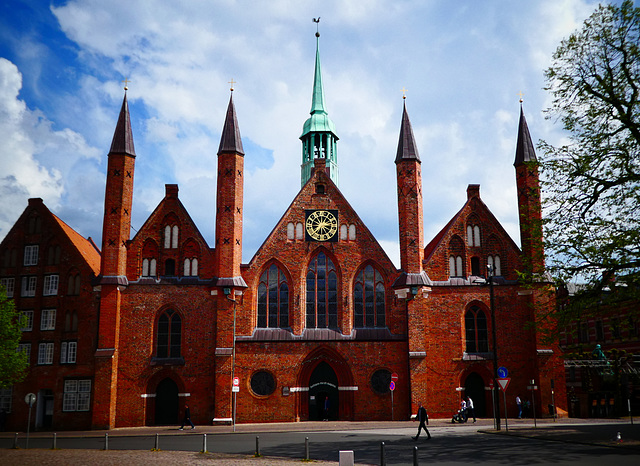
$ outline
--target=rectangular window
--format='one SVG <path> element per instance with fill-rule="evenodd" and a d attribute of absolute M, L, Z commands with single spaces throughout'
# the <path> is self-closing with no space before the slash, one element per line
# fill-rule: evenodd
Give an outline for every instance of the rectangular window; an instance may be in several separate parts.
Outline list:
<path fill-rule="evenodd" d="M 56 309 L 42 309 L 41 322 L 40 330 L 54 330 L 55 328 Z"/>
<path fill-rule="evenodd" d="M 22 311 L 22 313 L 26 318 L 25 326 L 20 330 L 25 331 L 32 331 L 33 327 L 33 322 L 34 312 L 33 310 L 29 310 L 27 311 Z"/>
<path fill-rule="evenodd" d="M 43 296 L 48 296 L 57 295 L 58 291 L 59 275 L 55 274 L 56 275 L 48 275 L 44 277 L 44 281 Z"/>
<path fill-rule="evenodd" d="M 24 266 L 30 266 L 37 265 L 38 261 L 38 255 L 39 245 L 31 245 L 29 246 L 25 246 L 24 257 Z"/>
<path fill-rule="evenodd" d="M 66 341 L 61 343 L 61 351 L 60 364 L 71 364 L 76 363 L 77 347 L 77 341 Z"/>
<path fill-rule="evenodd" d="M 12 387 L 8 388 L 4 388 L 0 389 L 0 409 L 6 413 L 10 413 L 12 406 Z"/>
<path fill-rule="evenodd" d="M 3 278 L 1 279 L 0 280 L 0 284 L 5 288 L 7 297 L 11 299 L 14 295 L 15 282 L 15 278 Z"/>
<path fill-rule="evenodd" d="M 37 283 L 37 276 L 24 276 L 22 278 L 21 297 L 31 297 L 35 296 L 35 292 Z"/>
<path fill-rule="evenodd" d="M 20 343 L 18 346 L 16 351 L 20 352 L 21 351 L 25 353 L 26 355 L 27 360 L 28 364 L 30 364 L 31 350 L 31 344 L 29 343 Z"/>
<path fill-rule="evenodd" d="M 54 343 L 39 343 L 38 360 L 38 365 L 46 365 L 53 364 Z"/>
<path fill-rule="evenodd" d="M 84 380 L 65 380 L 64 388 L 63 407 L 63 411 L 89 411 L 90 406 L 91 384 L 91 380 L 86 379 Z"/>

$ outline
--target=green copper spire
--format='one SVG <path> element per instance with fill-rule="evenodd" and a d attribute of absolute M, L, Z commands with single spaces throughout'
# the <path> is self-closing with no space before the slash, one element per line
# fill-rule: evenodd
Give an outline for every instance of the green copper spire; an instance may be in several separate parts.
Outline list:
<path fill-rule="evenodd" d="M 303 157 L 301 183 L 303 187 L 311 176 L 315 158 L 325 158 L 330 177 L 337 186 L 338 182 L 337 147 L 338 138 L 335 132 L 335 126 L 329 117 L 324 107 L 324 93 L 322 83 L 319 48 L 319 40 L 320 34 L 316 31 L 316 56 L 314 80 L 310 117 L 304 124 L 301 137 Z"/>

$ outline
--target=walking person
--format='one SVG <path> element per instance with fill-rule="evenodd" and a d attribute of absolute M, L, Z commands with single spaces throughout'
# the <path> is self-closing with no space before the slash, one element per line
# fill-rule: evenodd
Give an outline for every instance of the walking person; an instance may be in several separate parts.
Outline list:
<path fill-rule="evenodd" d="M 516 396 L 516 403 L 518 410 L 518 419 L 521 419 L 522 417 L 522 403 L 520 397 L 518 396 L 520 395 Z"/>
<path fill-rule="evenodd" d="M 431 439 L 431 436 L 426 426 L 428 423 L 428 415 L 426 409 L 422 405 L 422 403 L 419 403 L 419 407 L 416 418 L 419 422 L 419 426 L 418 429 L 417 434 L 412 440 L 418 440 L 422 428 L 426 432 L 427 436 L 427 440 Z"/>
<path fill-rule="evenodd" d="M 467 396 L 467 412 L 469 413 L 467 417 L 473 417 L 473 421 L 475 424 L 476 420 L 473 401 L 470 396 Z"/>
<path fill-rule="evenodd" d="M 184 427 L 186 423 L 190 424 L 192 429 L 196 429 L 192 421 L 191 420 L 190 410 L 188 404 L 185 403 L 184 417 L 183 422 L 179 430 L 184 430 Z"/>

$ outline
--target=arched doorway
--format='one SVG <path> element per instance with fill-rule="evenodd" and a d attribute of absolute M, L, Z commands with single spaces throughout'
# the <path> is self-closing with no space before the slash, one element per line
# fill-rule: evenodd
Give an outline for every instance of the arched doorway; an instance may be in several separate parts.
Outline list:
<path fill-rule="evenodd" d="M 309 379 L 309 420 L 337 420 L 339 411 L 339 402 L 338 379 L 336 373 L 328 363 L 323 361 L 316 366 Z M 325 406 L 329 412 L 325 413 Z"/>
<path fill-rule="evenodd" d="M 476 417 L 487 417 L 486 395 L 484 381 L 482 377 L 477 372 L 472 372 L 467 377 L 464 384 L 465 390 L 465 396 L 469 396 L 473 400 L 475 413 Z"/>
<path fill-rule="evenodd" d="M 178 423 L 179 417 L 178 385 L 170 378 L 164 378 L 158 385 L 156 390 L 155 405 L 155 425 L 175 425 Z"/>

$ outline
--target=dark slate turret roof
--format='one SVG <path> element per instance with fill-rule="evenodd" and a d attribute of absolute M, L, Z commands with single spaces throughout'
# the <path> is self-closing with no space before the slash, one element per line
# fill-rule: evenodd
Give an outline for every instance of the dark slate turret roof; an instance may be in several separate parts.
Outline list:
<path fill-rule="evenodd" d="M 395 164 L 403 160 L 416 160 L 421 163 L 416 145 L 411 125 L 406 108 L 406 102 L 403 106 L 403 113 L 398 146 Z"/>
<path fill-rule="evenodd" d="M 524 114 L 523 109 L 521 104 L 521 111 L 519 123 L 516 153 L 514 164 L 515 168 L 529 162 L 537 162 L 534 146 L 532 142 L 527 123 Z"/>
<path fill-rule="evenodd" d="M 130 118 L 126 93 L 125 93 L 121 109 L 110 149 L 109 154 L 126 154 L 134 157 L 136 156 L 135 152 L 132 132 L 130 122 Z"/>
<path fill-rule="evenodd" d="M 225 153 L 236 153 L 244 155 L 243 147 L 233 99 L 233 94 L 231 94 L 227 110 L 224 126 L 222 132 L 218 154 Z"/>

